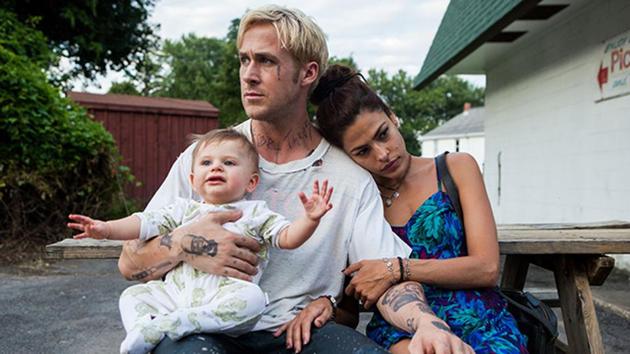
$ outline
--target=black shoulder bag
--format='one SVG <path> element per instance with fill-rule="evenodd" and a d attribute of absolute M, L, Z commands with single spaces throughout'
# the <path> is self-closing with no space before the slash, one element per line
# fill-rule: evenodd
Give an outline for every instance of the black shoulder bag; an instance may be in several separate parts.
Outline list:
<path fill-rule="evenodd" d="M 500 289 L 499 293 L 508 302 L 508 310 L 514 317 L 520 330 L 528 339 L 527 346 L 529 353 L 536 354 L 551 354 L 555 353 L 555 341 L 558 335 L 557 318 L 552 309 L 546 304 L 528 292 L 514 289 Z M 437 165 L 438 173 L 457 214 L 460 219 L 464 233 L 464 217 L 461 206 L 457 188 L 449 172 L 446 162 L 447 151 L 437 157 Z"/>

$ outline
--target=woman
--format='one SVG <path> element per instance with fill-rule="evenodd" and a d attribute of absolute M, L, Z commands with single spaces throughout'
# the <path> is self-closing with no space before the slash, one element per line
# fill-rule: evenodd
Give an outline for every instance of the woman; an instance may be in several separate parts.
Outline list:
<path fill-rule="evenodd" d="M 413 248 L 412 259 L 403 261 L 398 273 L 399 260 L 369 260 L 353 264 L 345 271 L 347 275 L 355 273 L 347 291 L 363 302 L 374 303 L 393 281 L 412 280 L 423 284 L 427 301 L 437 316 L 446 321 L 452 331 L 470 345 L 478 353 L 526 353 L 526 338 L 518 331 L 514 319 L 507 311 L 505 302 L 495 290 L 499 269 L 499 253 L 495 223 L 480 171 L 474 159 L 469 154 L 459 153 L 449 154 L 447 160 L 448 168 L 458 188 L 465 221 L 462 225 L 441 182 L 434 159 L 411 156 L 406 150 L 403 138 L 397 128 L 398 119 L 371 88 L 362 80 L 362 76 L 343 66 L 333 65 L 323 76 L 311 99 L 318 107 L 316 117 L 320 131 L 327 140 L 343 149 L 353 160 L 371 173 L 379 187 L 383 201 L 386 218 L 395 232 Z M 407 353 L 411 334 L 389 325 L 377 311 L 367 327 L 368 336 L 394 353 Z"/>

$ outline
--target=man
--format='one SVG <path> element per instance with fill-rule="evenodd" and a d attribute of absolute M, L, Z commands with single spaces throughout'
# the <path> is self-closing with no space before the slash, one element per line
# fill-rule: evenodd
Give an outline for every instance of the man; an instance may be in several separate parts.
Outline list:
<path fill-rule="evenodd" d="M 154 353 L 204 352 L 210 348 L 219 353 L 278 352 L 288 348 L 309 353 L 385 352 L 356 331 L 331 321 L 335 311 L 338 322 L 347 322 L 347 312 L 334 308 L 343 288 L 343 270 L 349 262 L 386 257 L 407 257 L 411 250 L 392 233 L 385 221 L 378 191 L 369 174 L 358 167 L 341 151 L 329 145 L 311 124 L 306 110 L 308 97 L 324 70 L 328 57 L 324 33 L 312 20 L 299 11 L 271 5 L 247 13 L 241 21 L 237 40 L 240 62 L 240 81 L 243 106 L 250 119 L 236 128 L 251 138 L 261 158 L 261 183 L 250 198 L 266 200 L 272 210 L 294 219 L 299 211 L 297 193 L 308 190 L 315 179 L 328 178 L 335 187 L 332 203 L 334 207 L 322 221 L 311 239 L 295 251 L 270 250 L 270 261 L 259 284 L 269 294 L 269 305 L 252 332 L 235 338 L 220 334 L 193 335 L 174 343 L 166 337 Z M 257 244 L 250 239 L 229 233 L 221 227 L 222 223 L 239 219 L 239 212 L 207 215 L 201 222 L 181 227 L 169 234 L 161 235 L 146 244 L 132 243 L 125 245 L 119 264 L 121 272 L 129 279 L 146 280 L 159 278 L 183 260 L 201 271 L 249 280 L 255 271 Z M 419 284 L 405 283 L 405 287 L 393 287 L 387 294 L 398 299 L 395 309 L 385 309 L 384 315 L 397 326 L 417 330 L 412 344 L 435 352 L 465 352 L 465 345 L 449 332 L 424 324 L 439 321 L 427 308 Z M 178 197 L 198 199 L 188 183 L 192 145 L 178 159 L 147 209 L 162 207 Z"/>

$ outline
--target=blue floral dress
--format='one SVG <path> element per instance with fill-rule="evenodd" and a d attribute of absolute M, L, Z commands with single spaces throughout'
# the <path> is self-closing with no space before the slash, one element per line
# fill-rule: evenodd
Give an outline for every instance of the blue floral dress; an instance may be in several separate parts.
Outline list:
<path fill-rule="evenodd" d="M 515 320 L 507 310 L 505 300 L 497 293 L 496 288 L 484 288 L 460 290 L 445 289 L 435 286 L 423 284 L 425 295 L 430 306 L 437 316 L 447 322 L 455 334 L 467 343 L 478 353 L 527 353 L 526 345 L 527 339 L 518 330 Z M 397 235 L 413 248 L 410 258 L 425 259 L 447 259 L 467 255 L 466 242 L 460 221 L 447 194 L 442 191 L 439 174 L 437 175 L 438 191 L 427 199 L 416 211 L 404 227 L 391 227 Z M 400 330 L 387 323 L 377 311 L 366 329 L 368 337 L 387 349 L 402 339 L 411 338 L 411 334 Z"/>

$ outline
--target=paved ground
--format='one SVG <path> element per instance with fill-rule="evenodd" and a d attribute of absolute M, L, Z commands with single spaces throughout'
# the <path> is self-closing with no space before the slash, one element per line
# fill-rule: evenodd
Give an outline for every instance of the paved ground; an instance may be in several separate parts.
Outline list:
<path fill-rule="evenodd" d="M 67 260 L 58 262 L 32 264 L 0 268 L 0 353 L 70 353 L 117 353 L 119 344 L 124 335 L 117 308 L 118 295 L 130 284 L 118 275 L 115 260 Z M 630 279 L 627 273 L 613 272 L 603 289 L 594 288 L 594 292 L 600 303 L 611 304 L 615 307 L 598 307 L 598 316 L 607 353 L 627 353 L 630 346 L 630 317 L 624 317 L 625 312 L 630 313 Z M 533 269 L 527 286 L 539 288 L 547 286 L 554 279 L 544 271 Z M 362 316 L 364 326 L 367 316 Z M 616 302 L 605 302 L 601 299 L 605 299 Z"/>

